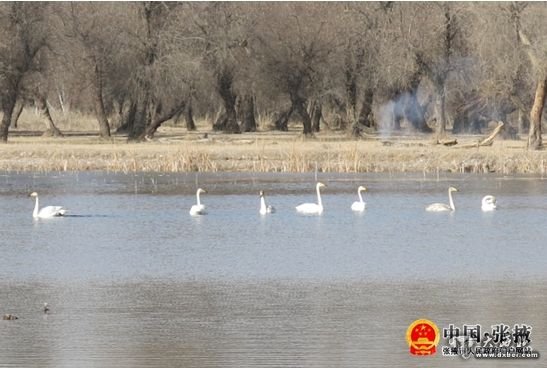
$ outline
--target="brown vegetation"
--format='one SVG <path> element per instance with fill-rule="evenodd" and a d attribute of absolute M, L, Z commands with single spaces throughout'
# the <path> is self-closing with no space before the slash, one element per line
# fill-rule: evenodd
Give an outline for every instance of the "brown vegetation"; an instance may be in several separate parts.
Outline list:
<path fill-rule="evenodd" d="M 526 142 L 522 140 L 506 140 L 496 139 L 491 146 L 483 147 L 476 145 L 485 136 L 461 136 L 457 146 L 451 147 L 436 145 L 425 135 L 414 136 L 398 135 L 389 136 L 367 135 L 367 139 L 354 139 L 346 132 L 326 130 L 316 134 L 316 139 L 307 139 L 299 131 L 297 127 L 291 126 L 289 132 L 262 131 L 236 136 L 206 131 L 206 121 L 197 121 L 197 131 L 188 132 L 182 127 L 175 127 L 170 123 L 159 130 L 156 138 L 145 145 L 136 143 L 127 143 L 125 136 L 114 136 L 108 141 L 98 141 L 93 136 L 69 131 L 70 125 L 62 125 L 67 135 L 61 140 L 49 137 L 41 137 L 26 130 L 12 137 L 12 144 L 0 145 L 0 170 L 15 171 L 60 171 L 101 170 L 115 172 L 181 172 L 204 171 L 297 172 L 312 172 L 316 169 L 323 172 L 413 172 L 426 173 L 445 172 L 496 173 L 504 174 L 527 173 L 544 174 L 547 167 L 547 151 L 532 152 L 525 150 Z M 27 121 L 32 114 L 24 114 L 21 123 L 21 129 L 28 129 L 39 125 Z M 460 146 L 475 145 L 470 149 L 456 149 Z"/>

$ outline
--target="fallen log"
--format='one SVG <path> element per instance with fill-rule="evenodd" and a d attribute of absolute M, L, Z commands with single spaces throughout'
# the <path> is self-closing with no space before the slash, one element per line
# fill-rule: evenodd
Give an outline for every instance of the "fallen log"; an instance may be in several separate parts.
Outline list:
<path fill-rule="evenodd" d="M 457 139 L 452 139 L 448 140 L 439 140 L 438 143 L 446 146 L 453 146 L 457 144 L 458 144 Z"/>
<path fill-rule="evenodd" d="M 498 125 L 496 127 L 489 136 L 481 140 L 480 140 L 476 143 L 471 143 L 463 145 L 458 146 L 458 147 L 463 148 L 477 148 L 481 146 L 491 146 L 493 143 L 495 137 L 499 134 L 505 124 L 501 121 L 498 121 Z"/>

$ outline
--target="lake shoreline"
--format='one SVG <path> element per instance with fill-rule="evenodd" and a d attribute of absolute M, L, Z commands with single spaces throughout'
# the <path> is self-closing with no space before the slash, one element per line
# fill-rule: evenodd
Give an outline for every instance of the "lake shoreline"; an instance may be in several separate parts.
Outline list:
<path fill-rule="evenodd" d="M 543 175 L 547 170 L 547 151 L 527 151 L 525 140 L 496 140 L 491 147 L 469 147 L 479 136 L 457 136 L 459 144 L 452 147 L 434 144 L 430 135 L 418 136 L 376 136 L 365 139 L 354 140 L 341 133 L 331 132 L 317 134 L 315 138 L 304 138 L 298 133 L 263 132 L 238 135 L 205 132 L 187 133 L 168 131 L 158 134 L 154 141 L 142 143 L 127 143 L 126 137 L 116 136 L 106 141 L 90 135 L 75 135 L 62 138 L 31 136 L 17 136 L 10 138 L 9 143 L 0 145 L 0 171 L 45 172 L 74 171 L 100 171 L 125 173 L 146 172 L 275 172 L 297 173 L 312 172 L 351 173 L 493 173 L 505 175 L 520 174 L 532 174 Z"/>

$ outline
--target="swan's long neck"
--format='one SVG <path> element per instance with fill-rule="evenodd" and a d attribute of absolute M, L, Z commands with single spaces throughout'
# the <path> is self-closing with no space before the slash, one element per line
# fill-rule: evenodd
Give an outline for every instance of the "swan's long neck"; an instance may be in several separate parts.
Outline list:
<path fill-rule="evenodd" d="M 33 217 L 38 217 L 39 209 L 39 200 L 37 195 L 35 198 L 35 205 L 33 213 Z"/>
<path fill-rule="evenodd" d="M 262 211 L 266 211 L 266 205 L 264 196 L 261 196 L 260 199 L 260 210 Z"/>
<path fill-rule="evenodd" d="M 320 194 L 320 187 L 321 186 L 317 185 L 316 190 L 317 191 L 318 205 L 322 207 L 322 202 Z"/>
<path fill-rule="evenodd" d="M 449 204 L 451 209 L 454 210 L 455 210 L 455 207 L 452 195 L 452 191 L 449 190 Z"/>
<path fill-rule="evenodd" d="M 196 193 L 197 203 L 198 207 L 199 206 L 201 205 L 200 200 L 200 193 L 199 189 Z"/>
<path fill-rule="evenodd" d="M 362 189 L 360 189 L 358 190 L 358 194 L 360 201 L 360 203 L 363 203 L 363 200 L 361 192 L 362 192 Z"/>

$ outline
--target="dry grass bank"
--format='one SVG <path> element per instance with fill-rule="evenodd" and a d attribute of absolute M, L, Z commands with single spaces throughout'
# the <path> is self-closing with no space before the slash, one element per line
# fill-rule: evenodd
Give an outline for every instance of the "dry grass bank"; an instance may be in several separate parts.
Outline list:
<path fill-rule="evenodd" d="M 64 138 L 49 138 L 21 133 L 12 135 L 8 144 L 0 145 L 0 170 L 19 171 L 56 171 L 101 170 L 116 172 L 145 172 L 234 171 L 272 172 L 309 172 L 317 169 L 324 172 L 458 172 L 514 174 L 519 173 L 544 174 L 547 167 L 547 151 L 531 152 L 525 150 L 525 141 L 505 141 L 497 138 L 492 147 L 471 148 L 447 147 L 432 144 L 431 137 L 373 137 L 362 140 L 352 140 L 343 133 L 335 132 L 322 132 L 313 139 L 305 139 L 296 131 L 286 133 L 270 132 L 236 135 L 215 134 L 208 131 L 208 138 L 203 138 L 206 129 L 188 134 L 183 127 L 163 127 L 154 141 L 145 143 L 127 143 L 125 137 L 115 137 L 109 141 L 100 141 L 96 136 L 72 133 Z M 479 137 L 457 137 L 462 144 L 477 141 Z"/>

